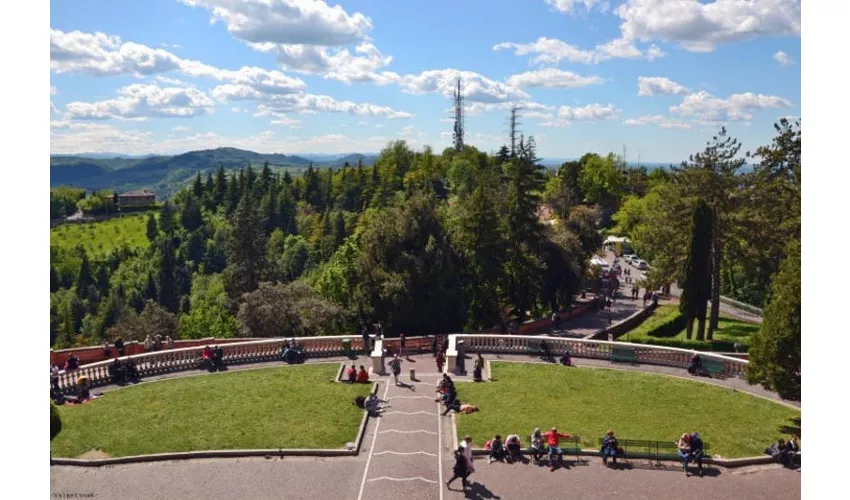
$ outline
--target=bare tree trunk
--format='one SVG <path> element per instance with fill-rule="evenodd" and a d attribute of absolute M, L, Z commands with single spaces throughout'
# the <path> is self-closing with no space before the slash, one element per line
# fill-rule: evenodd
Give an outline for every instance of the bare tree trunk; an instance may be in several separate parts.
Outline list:
<path fill-rule="evenodd" d="M 689 341 L 692 337 L 694 322 L 694 317 L 689 317 L 687 318 L 686 337 Z"/>
<path fill-rule="evenodd" d="M 703 302 L 699 304 L 697 315 L 698 326 L 696 340 L 701 341 L 705 339 L 706 314 L 707 302 Z"/>
<path fill-rule="evenodd" d="M 711 267 L 712 279 L 711 302 L 711 306 L 707 339 L 709 341 L 713 339 L 713 332 L 717 330 L 719 319 L 720 293 L 720 284 L 722 252 L 719 239 L 715 233 L 712 238 L 712 263 Z"/>

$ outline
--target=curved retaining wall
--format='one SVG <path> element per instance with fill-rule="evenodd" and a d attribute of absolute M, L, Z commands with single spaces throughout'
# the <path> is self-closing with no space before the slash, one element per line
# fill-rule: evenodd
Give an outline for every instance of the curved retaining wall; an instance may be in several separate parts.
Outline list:
<path fill-rule="evenodd" d="M 669 366 L 687 369 L 693 356 L 697 351 L 668 347 L 629 343 L 579 339 L 573 339 L 544 336 L 529 337 L 498 335 L 453 335 L 450 342 L 447 358 L 447 368 L 454 371 L 458 354 L 456 346 L 458 340 L 463 340 L 466 352 L 521 354 L 528 353 L 532 341 L 545 340 L 551 352 L 555 355 L 568 350 L 573 357 L 609 360 L 613 347 L 630 347 L 634 349 L 638 363 Z M 697 353 L 704 359 L 711 359 L 722 363 L 724 367 L 723 376 L 743 378 L 748 361 L 706 352 Z"/>

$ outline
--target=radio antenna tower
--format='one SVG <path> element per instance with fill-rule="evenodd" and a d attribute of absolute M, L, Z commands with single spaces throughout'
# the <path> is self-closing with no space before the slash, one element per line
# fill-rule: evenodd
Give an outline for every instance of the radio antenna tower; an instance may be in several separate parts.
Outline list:
<path fill-rule="evenodd" d="M 464 120 L 463 97 L 461 89 L 461 80 L 458 76 L 456 90 L 454 94 L 454 130 L 453 137 L 455 150 L 459 152 L 462 151 L 464 142 Z"/>
<path fill-rule="evenodd" d="M 521 123 L 519 120 L 519 113 L 523 109 L 516 105 L 512 105 L 509 120 L 509 125 L 510 149 L 511 157 L 515 156 L 516 152 L 516 143 L 519 132 L 518 127 Z"/>

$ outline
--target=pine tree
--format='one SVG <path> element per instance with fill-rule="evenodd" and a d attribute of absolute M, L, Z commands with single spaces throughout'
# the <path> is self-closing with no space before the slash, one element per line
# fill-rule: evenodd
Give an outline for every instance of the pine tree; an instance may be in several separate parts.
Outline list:
<path fill-rule="evenodd" d="M 260 175 L 259 188 L 259 195 L 263 196 L 268 192 L 272 185 L 273 179 L 272 172 L 269 165 L 269 161 L 265 161 Z"/>
<path fill-rule="evenodd" d="M 227 184 L 227 191 L 225 196 L 226 212 L 230 216 L 236 208 L 240 199 L 240 184 L 238 178 L 234 174 L 229 180 Z"/>
<path fill-rule="evenodd" d="M 204 189 L 204 194 L 206 199 L 212 199 L 214 195 L 215 191 L 215 186 L 213 178 L 211 171 L 207 171 L 207 175 L 205 184 Z"/>
<path fill-rule="evenodd" d="M 50 271 L 50 293 L 56 292 L 59 288 L 59 280 L 58 275 L 55 268 L 51 264 Z"/>
<path fill-rule="evenodd" d="M 232 298 L 244 293 L 256 290 L 264 269 L 265 245 L 265 235 L 262 218 L 251 196 L 246 195 L 241 200 L 231 219 L 232 228 L 229 245 L 228 271 L 227 275 Z"/>
<path fill-rule="evenodd" d="M 156 239 L 159 233 L 158 225 L 154 216 L 152 213 L 149 213 L 147 217 L 146 230 L 146 234 L 149 242 L 153 243 Z"/>
<path fill-rule="evenodd" d="M 698 320 L 697 340 L 704 341 L 705 327 L 705 317 L 707 306 L 711 291 L 711 252 L 713 225 L 713 220 L 710 208 L 704 200 L 700 199 L 693 210 L 691 238 L 687 261 L 685 267 L 683 285 L 679 307 L 681 313 L 685 316 L 687 328 L 686 333 L 688 339 L 692 338 L 694 320 Z"/>
<path fill-rule="evenodd" d="M 180 220 L 181 224 L 186 230 L 190 232 L 194 231 L 202 226 L 204 222 L 200 207 L 193 195 L 189 195 L 186 199 L 182 207 L 180 215 Z"/>
<path fill-rule="evenodd" d="M 160 241 L 160 258 L 158 274 L 158 281 L 159 283 L 158 294 L 159 303 L 170 312 L 176 312 L 178 304 L 178 296 L 176 288 L 175 278 L 176 258 L 171 238 L 165 238 Z"/>
<path fill-rule="evenodd" d="M 170 201 L 167 200 L 163 205 L 160 211 L 159 225 L 161 232 L 165 234 L 168 239 L 174 234 L 174 208 Z"/>
<path fill-rule="evenodd" d="M 152 273 L 148 272 L 145 291 L 144 296 L 145 301 L 150 300 L 157 300 L 157 291 L 154 278 Z"/>
<path fill-rule="evenodd" d="M 221 165 L 216 171 L 213 195 L 214 204 L 216 209 L 221 206 L 227 198 L 228 190 L 228 183 L 226 174 L 224 169 Z"/>
<path fill-rule="evenodd" d="M 93 280 L 89 260 L 86 251 L 80 247 L 81 259 L 81 263 L 77 278 L 75 285 L 75 291 L 78 297 L 83 298 L 87 296 L 88 292 L 88 287 L 93 284 Z"/>
<path fill-rule="evenodd" d="M 277 219 L 278 227 L 282 228 L 284 233 L 293 235 L 297 233 L 296 218 L 296 204 L 293 198 L 291 188 L 287 188 L 285 187 L 279 195 L 278 198 Z"/>
<path fill-rule="evenodd" d="M 196 175 L 193 185 L 192 189 L 192 193 L 196 199 L 201 199 L 204 191 L 204 187 L 203 185 L 200 170 Z"/>
<path fill-rule="evenodd" d="M 56 347 L 60 349 L 69 348 L 73 347 L 75 343 L 75 329 L 74 320 L 72 312 L 72 308 L 70 302 L 66 302 L 63 309 L 62 324 L 59 335 L 56 342 Z"/>

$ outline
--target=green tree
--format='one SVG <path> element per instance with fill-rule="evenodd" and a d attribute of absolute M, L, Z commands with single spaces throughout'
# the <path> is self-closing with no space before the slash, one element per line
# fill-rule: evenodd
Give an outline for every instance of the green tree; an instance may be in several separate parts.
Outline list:
<path fill-rule="evenodd" d="M 126 340 L 144 341 L 148 334 L 155 336 L 160 335 L 163 339 L 169 336 L 176 337 L 177 321 L 175 315 L 165 309 L 155 302 L 148 300 L 141 314 L 137 314 L 132 311 L 122 316 L 121 320 L 108 331 L 109 338 L 119 337 Z"/>
<path fill-rule="evenodd" d="M 152 243 L 155 241 L 159 233 L 159 231 L 156 220 L 153 214 L 149 213 L 147 216 L 146 229 L 146 235 L 149 241 Z"/>
<path fill-rule="evenodd" d="M 241 200 L 231 219 L 231 229 L 228 250 L 228 267 L 225 272 L 227 284 L 232 297 L 237 297 L 242 294 L 256 289 L 264 271 L 265 251 L 266 240 L 263 221 L 258 208 L 255 204 L 253 197 L 246 195 Z"/>
<path fill-rule="evenodd" d="M 686 332 L 688 340 L 692 338 L 694 320 L 698 320 L 697 340 L 704 341 L 705 327 L 705 316 L 711 289 L 710 268 L 711 247 L 713 226 L 711 210 L 704 200 L 699 200 L 693 212 L 692 222 L 691 241 L 684 273 L 683 285 L 679 309 L 686 319 Z"/>
<path fill-rule="evenodd" d="M 55 268 L 51 264 L 50 269 L 50 293 L 56 292 L 59 288 L 59 278 Z"/>
<path fill-rule="evenodd" d="M 604 207 L 611 207 L 615 206 L 625 184 L 625 179 L 623 173 L 617 166 L 618 159 L 612 153 L 603 158 L 598 155 L 591 155 L 582 166 L 581 172 L 578 180 L 580 188 L 583 193 L 587 202 L 591 204 L 598 204 Z"/>
<path fill-rule="evenodd" d="M 174 233 L 174 221 L 175 211 L 171 201 L 166 201 L 163 205 L 160 211 L 159 224 L 160 231 L 166 235 L 166 237 L 171 237 Z"/>
<path fill-rule="evenodd" d="M 194 231 L 202 226 L 204 222 L 200 207 L 195 196 L 193 195 L 187 197 L 182 207 L 180 214 L 180 224 L 189 232 Z"/>
<path fill-rule="evenodd" d="M 77 296 L 82 298 L 88 296 L 88 287 L 94 283 L 92 277 L 90 263 L 86 252 L 81 246 L 79 250 L 81 258 L 81 262 L 75 285 L 75 289 Z"/>
<path fill-rule="evenodd" d="M 62 319 L 62 323 L 59 335 L 57 339 L 56 346 L 59 349 L 72 348 L 75 344 L 75 333 L 74 316 L 72 310 L 72 306 L 70 301 L 66 301 L 63 310 Z"/>
<path fill-rule="evenodd" d="M 50 403 L 50 437 L 51 441 L 61 432 L 62 428 L 61 418 L 55 405 L 52 400 Z"/>
<path fill-rule="evenodd" d="M 801 395 L 801 268 L 800 242 L 791 242 L 785 259 L 771 286 L 769 303 L 764 311 L 764 319 L 761 330 L 752 336 L 749 363 L 747 367 L 747 379 L 752 384 L 759 383 L 769 390 L 775 390 L 785 399 L 799 400 Z"/>
<path fill-rule="evenodd" d="M 208 337 L 223 338 L 235 337 L 238 331 L 239 325 L 236 319 L 229 311 L 230 302 L 225 290 L 223 277 L 219 274 L 208 276 L 195 274 L 192 280 L 192 288 L 189 300 L 190 306 L 189 313 L 180 317 L 178 330 L 181 338 L 191 339 Z"/>
<path fill-rule="evenodd" d="M 159 240 L 158 251 L 159 262 L 158 273 L 158 284 L 157 295 L 159 303 L 171 312 L 177 312 L 179 303 L 179 296 L 176 284 L 176 270 L 177 264 L 174 246 L 171 238 L 163 238 Z"/>
<path fill-rule="evenodd" d="M 227 198 L 228 192 L 228 183 L 226 174 L 224 168 L 220 166 L 216 171 L 214 183 L 213 201 L 216 208 L 221 207 Z"/>
<path fill-rule="evenodd" d="M 201 199 L 203 195 L 204 191 L 204 187 L 201 176 L 200 170 L 196 175 L 192 188 L 192 192 L 193 196 L 197 199 Z"/>

